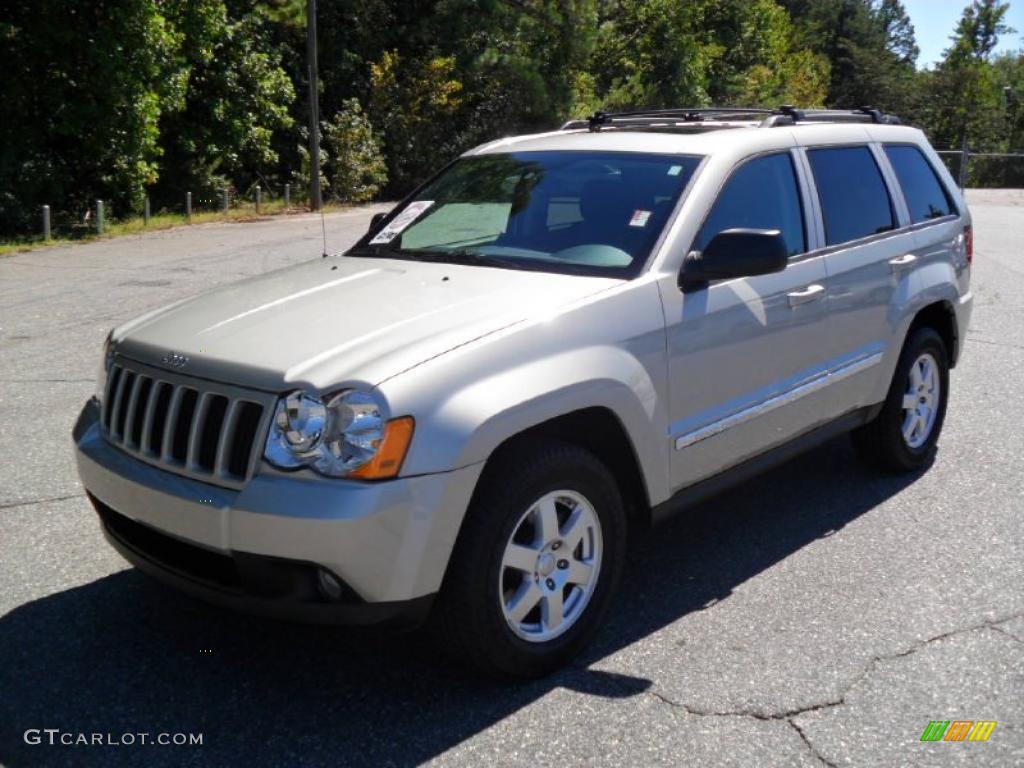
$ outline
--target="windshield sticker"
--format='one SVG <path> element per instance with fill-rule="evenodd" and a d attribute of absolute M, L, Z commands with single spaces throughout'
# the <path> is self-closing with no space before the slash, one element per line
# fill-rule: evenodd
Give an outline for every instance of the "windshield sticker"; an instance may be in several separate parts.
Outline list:
<path fill-rule="evenodd" d="M 673 165 L 668 170 L 667 174 L 671 176 L 677 176 L 681 173 L 682 169 L 682 165 Z"/>
<path fill-rule="evenodd" d="M 629 226 L 634 227 L 645 227 L 647 224 L 652 212 L 645 210 L 639 209 L 635 210 L 629 223 Z"/>
<path fill-rule="evenodd" d="M 380 232 L 370 240 L 370 244 L 385 244 L 391 242 L 405 229 L 409 226 L 426 210 L 433 205 L 435 201 L 416 201 L 411 203 Z"/>

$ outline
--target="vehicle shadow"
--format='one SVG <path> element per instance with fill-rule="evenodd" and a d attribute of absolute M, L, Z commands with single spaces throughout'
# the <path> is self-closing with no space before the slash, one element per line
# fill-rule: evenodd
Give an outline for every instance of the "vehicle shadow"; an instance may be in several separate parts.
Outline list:
<path fill-rule="evenodd" d="M 732 589 L 817 539 L 828 536 L 914 482 L 917 476 L 882 477 L 857 463 L 847 441 L 841 438 L 685 513 L 635 542 L 621 591 L 643 599 L 619 600 L 600 638 L 575 665 L 544 680 L 517 686 L 481 680 L 438 659 L 435 651 L 418 634 L 375 636 L 345 630 L 285 624 L 250 618 L 211 608 L 159 586 L 132 569 L 23 605 L 0 620 L 0 762 L 11 767 L 56 764 L 90 765 L 277 764 L 413 765 L 435 757 L 561 686 L 596 696 L 621 698 L 639 695 L 651 686 L 651 680 L 589 669 L 590 665 L 691 613 L 728 598 Z M 22 734 L 29 728 L 53 728 L 78 733 L 203 733 L 202 747 L 56 746 L 26 744 Z"/>

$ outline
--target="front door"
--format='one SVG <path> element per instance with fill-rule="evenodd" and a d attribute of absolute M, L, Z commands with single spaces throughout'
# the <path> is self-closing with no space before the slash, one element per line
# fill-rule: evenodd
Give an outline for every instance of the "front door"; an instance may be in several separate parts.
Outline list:
<path fill-rule="evenodd" d="M 702 250 L 717 233 L 732 228 L 778 229 L 784 234 L 791 256 L 787 268 L 779 273 L 714 282 L 703 289 L 684 294 L 672 281 L 661 284 L 668 339 L 671 475 L 674 490 L 713 475 L 821 423 L 824 414 L 818 397 L 828 362 L 821 340 L 827 311 L 826 275 L 823 259 L 807 256 L 806 200 L 791 150 L 751 158 L 735 170 L 714 203 L 690 250 Z"/>

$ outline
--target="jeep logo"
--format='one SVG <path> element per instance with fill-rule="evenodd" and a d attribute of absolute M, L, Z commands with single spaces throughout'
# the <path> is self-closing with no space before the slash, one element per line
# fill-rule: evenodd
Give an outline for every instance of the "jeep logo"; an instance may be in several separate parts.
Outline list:
<path fill-rule="evenodd" d="M 185 367 L 189 361 L 189 358 L 185 356 L 172 351 L 165 354 L 162 359 L 162 363 L 173 368 L 181 369 Z"/>

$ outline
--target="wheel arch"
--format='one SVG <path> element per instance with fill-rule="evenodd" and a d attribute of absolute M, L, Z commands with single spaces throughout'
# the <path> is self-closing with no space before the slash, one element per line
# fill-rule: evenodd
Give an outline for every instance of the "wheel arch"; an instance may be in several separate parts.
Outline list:
<path fill-rule="evenodd" d="M 955 310 L 952 303 L 945 298 L 928 304 L 917 311 L 912 320 L 904 337 L 904 344 L 919 327 L 931 327 L 939 334 L 945 344 L 949 360 L 949 367 L 953 368 L 959 356 L 961 342 Z"/>
<path fill-rule="evenodd" d="M 482 476 L 499 465 L 502 458 L 533 440 L 551 439 L 574 445 L 590 452 L 604 464 L 618 485 L 630 522 L 646 525 L 650 520 L 651 501 L 640 460 L 633 440 L 618 415 L 607 406 L 590 406 L 553 417 L 507 437 L 492 452 L 486 462 Z"/>

